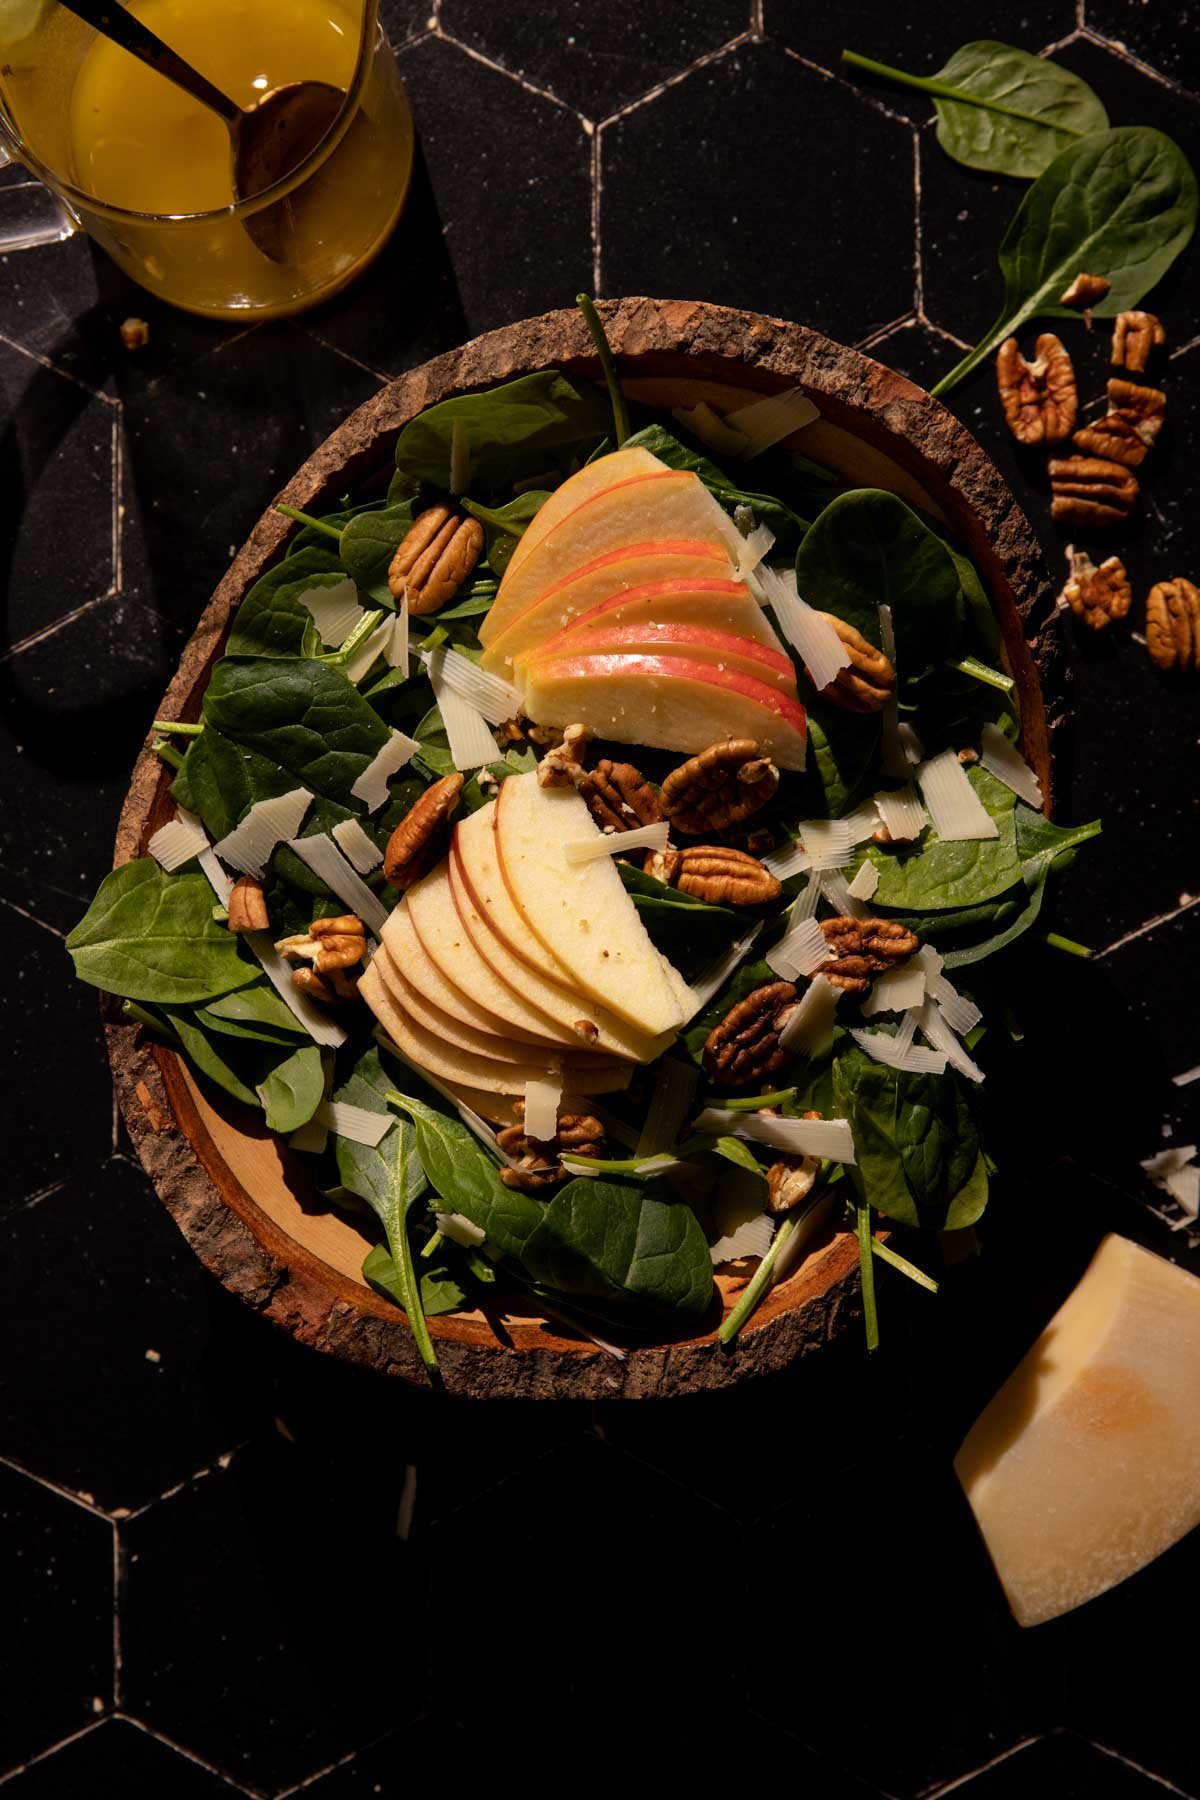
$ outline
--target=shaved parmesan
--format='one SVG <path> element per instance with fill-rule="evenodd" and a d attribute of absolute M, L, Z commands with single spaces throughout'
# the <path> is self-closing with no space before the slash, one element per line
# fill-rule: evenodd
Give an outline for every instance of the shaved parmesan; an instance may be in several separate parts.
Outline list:
<path fill-rule="evenodd" d="M 878 610 L 882 648 L 897 675 L 897 681 L 883 707 L 881 717 L 881 766 L 884 774 L 897 779 L 905 777 L 908 772 L 908 762 L 902 737 L 899 719 L 899 686 L 895 632 L 890 605 L 880 604 Z"/>
<path fill-rule="evenodd" d="M 863 863 L 855 876 L 848 884 L 848 892 L 857 900 L 868 901 L 874 896 L 879 882 L 879 869 L 868 857 Z"/>
<path fill-rule="evenodd" d="M 367 874 L 382 861 L 382 853 L 365 831 L 357 819 L 351 818 L 334 825 L 331 836 L 359 874 Z"/>
<path fill-rule="evenodd" d="M 780 1035 L 780 1047 L 787 1051 L 814 1056 L 823 1055 L 832 1043 L 836 1011 L 842 992 L 818 972 L 812 979 Z"/>
<path fill-rule="evenodd" d="M 846 820 L 801 820 L 799 827 L 802 841 L 811 858 L 812 869 L 820 871 L 842 867 L 851 860 L 853 841 L 851 824 Z"/>
<path fill-rule="evenodd" d="M 391 642 L 395 621 L 391 615 L 381 621 L 352 654 L 343 666 L 343 671 L 349 681 L 356 685 L 363 680 L 380 657 L 386 657 Z"/>
<path fill-rule="evenodd" d="M 898 728 L 899 736 L 908 764 L 914 766 L 922 761 L 924 757 L 924 748 L 914 728 L 906 722 L 901 722 Z"/>
<path fill-rule="evenodd" d="M 989 722 L 983 726 L 982 737 L 981 761 L 985 769 L 1008 787 L 1030 806 L 1040 809 L 1043 803 L 1041 788 L 1036 776 L 1015 744 L 993 723 Z"/>
<path fill-rule="evenodd" d="M 833 959 L 836 954 L 815 918 L 805 918 L 792 926 L 778 943 L 766 952 L 765 959 L 774 972 L 791 981 L 796 975 L 811 976 L 825 963 Z"/>
<path fill-rule="evenodd" d="M 406 677 L 409 670 L 409 630 L 410 612 L 406 588 L 399 603 L 393 624 L 391 636 L 385 651 L 385 659 L 391 667 L 404 669 Z"/>
<path fill-rule="evenodd" d="M 629 831 L 610 831 L 585 839 L 574 839 L 563 844 L 563 852 L 567 862 L 574 864 L 586 863 L 606 855 L 614 856 L 629 851 L 644 848 L 661 851 L 668 847 L 669 823 L 665 820 Z"/>
<path fill-rule="evenodd" d="M 806 872 L 812 868 L 812 858 L 803 843 L 798 840 L 785 850 L 767 855 L 762 859 L 764 867 L 780 881 L 785 881 L 795 875 Z"/>
<path fill-rule="evenodd" d="M 291 980 L 291 967 L 275 949 L 268 932 L 243 933 L 243 939 L 262 966 L 269 980 L 294 1015 L 319 1045 L 335 1048 L 345 1042 L 347 1033 L 334 1023 L 328 1015 L 294 987 Z"/>
<path fill-rule="evenodd" d="M 935 1050 L 942 1052 L 949 1063 L 968 1079 L 978 1083 L 984 1081 L 984 1073 L 970 1057 L 951 1028 L 936 1001 L 927 998 L 918 1016 L 918 1028 Z"/>
<path fill-rule="evenodd" d="M 850 664 L 850 655 L 834 627 L 824 616 L 806 604 L 796 592 L 794 571 L 781 574 L 764 563 L 756 572 L 767 601 L 772 607 L 784 636 L 802 660 L 814 687 L 821 691 L 832 683 L 840 669 Z"/>
<path fill-rule="evenodd" d="M 435 1212 L 435 1218 L 438 1230 L 446 1237 L 466 1248 L 479 1248 L 486 1240 L 486 1233 L 466 1216 L 456 1212 Z"/>
<path fill-rule="evenodd" d="M 462 771 L 475 769 L 499 759 L 499 749 L 483 715 L 448 684 L 440 672 L 430 666 L 429 672 L 443 725 L 446 731 L 454 769 Z"/>
<path fill-rule="evenodd" d="M 873 797 L 858 806 L 841 821 L 847 829 L 851 846 L 855 847 L 872 838 L 879 827 L 879 814 Z"/>
<path fill-rule="evenodd" d="M 289 839 L 289 846 L 345 905 L 377 936 L 388 918 L 388 909 L 366 885 L 328 835 L 321 833 L 312 836 Z"/>
<path fill-rule="evenodd" d="M 468 492 L 470 485 L 470 447 L 469 436 L 465 425 L 461 419 L 455 419 L 452 424 L 448 484 L 450 493 L 454 496 L 461 496 Z"/>
<path fill-rule="evenodd" d="M 744 436 L 748 446 L 742 454 L 747 460 L 754 457 L 816 420 L 820 415 L 817 407 L 797 385 L 777 395 L 768 396 L 740 407 L 726 415 L 724 425 Z"/>
<path fill-rule="evenodd" d="M 232 880 L 221 866 L 213 849 L 207 848 L 199 853 L 198 860 L 200 866 L 210 883 L 222 907 L 228 907 L 234 884 Z"/>
<path fill-rule="evenodd" d="M 358 601 L 358 590 L 354 581 L 349 577 L 332 585 L 316 587 L 299 596 L 299 602 L 310 614 L 322 644 L 327 648 L 336 647 L 345 642 L 364 615 L 364 610 Z"/>
<path fill-rule="evenodd" d="M 675 420 L 708 448 L 723 456 L 743 457 L 747 452 L 747 439 L 741 432 L 731 428 L 705 401 L 700 401 L 692 408 L 673 408 L 672 415 Z"/>
<path fill-rule="evenodd" d="M 1197 1145 L 1174 1146 L 1142 1161 L 1140 1165 L 1153 1183 L 1169 1195 L 1181 1209 L 1182 1218 L 1170 1221 L 1173 1229 L 1180 1229 L 1195 1221 L 1200 1211 L 1200 1165 L 1195 1162 Z"/>
<path fill-rule="evenodd" d="M 656 1083 L 636 1147 L 637 1157 L 649 1157 L 665 1152 L 676 1143 L 695 1096 L 700 1074 L 696 1069 L 672 1057 L 663 1057 L 658 1064 Z"/>
<path fill-rule="evenodd" d="M 869 909 L 852 894 L 845 876 L 839 870 L 825 870 L 816 878 L 820 881 L 823 897 L 837 914 L 860 918 L 869 916 Z"/>
<path fill-rule="evenodd" d="M 562 1101 L 563 1087 L 561 1078 L 530 1079 L 524 1086 L 523 1128 L 527 1136 L 537 1141 L 549 1143 L 557 1137 L 558 1111 Z"/>
<path fill-rule="evenodd" d="M 746 577 L 756 571 L 775 543 L 774 535 L 766 525 L 760 525 L 747 536 L 736 563 L 735 578 L 744 581 Z"/>
<path fill-rule="evenodd" d="M 862 1050 L 875 1061 L 905 1072 L 940 1075 L 945 1071 L 947 1058 L 942 1053 L 914 1046 L 911 1041 L 911 1029 L 904 1039 L 899 1033 L 893 1036 L 883 1031 L 852 1028 L 849 1033 Z"/>
<path fill-rule="evenodd" d="M 790 922 L 793 926 L 799 923 L 802 919 L 815 917 L 822 891 L 819 875 L 811 873 L 793 904 L 790 915 Z"/>
<path fill-rule="evenodd" d="M 389 780 L 409 762 L 420 746 L 418 741 L 397 730 L 392 729 L 385 743 L 351 786 L 352 796 L 363 801 L 369 813 L 373 813 L 385 805 L 389 797 Z"/>
<path fill-rule="evenodd" d="M 708 1005 L 725 985 L 747 955 L 763 929 L 763 921 L 758 921 L 742 938 L 736 941 L 721 957 L 717 958 L 692 986 L 694 1004 L 689 1019 Z"/>
<path fill-rule="evenodd" d="M 433 681 L 435 669 L 442 683 L 461 696 L 492 725 L 496 726 L 516 717 L 520 709 L 520 696 L 516 688 L 502 678 L 486 672 L 468 658 L 451 649 L 440 648 L 430 652 L 421 652 L 421 659 L 427 667 Z"/>
<path fill-rule="evenodd" d="M 181 815 L 159 828 L 151 837 L 147 846 L 150 854 L 166 872 L 172 872 L 208 849 L 209 841 L 205 829 L 189 814 L 186 819 Z"/>
<path fill-rule="evenodd" d="M 971 785 L 966 772 L 953 749 L 946 749 L 917 767 L 916 778 L 937 834 L 942 841 L 979 840 L 999 837 L 999 826 L 983 805 Z"/>
<path fill-rule="evenodd" d="M 820 1156 L 847 1163 L 855 1163 L 854 1145 L 849 1122 L 844 1120 L 786 1118 L 710 1107 L 705 1107 L 693 1123 L 697 1132 L 718 1135 L 731 1134 L 762 1142 L 793 1154 Z"/>
<path fill-rule="evenodd" d="M 931 946 L 925 945 L 916 954 L 912 961 L 918 964 L 925 973 L 927 994 L 937 1002 L 946 1021 L 953 1031 L 961 1036 L 974 1029 L 982 1017 L 980 1009 L 967 998 L 959 994 L 942 972 L 942 958 Z"/>
<path fill-rule="evenodd" d="M 862 1012 L 866 1017 L 881 1012 L 903 1012 L 923 1004 L 926 990 L 926 973 L 922 967 L 912 965 L 915 959 L 910 959 L 907 963 L 885 972 L 878 977 L 862 1004 Z"/>
<path fill-rule="evenodd" d="M 710 1248 L 711 1259 L 714 1266 L 752 1256 L 760 1259 L 765 1255 L 774 1235 L 775 1221 L 768 1213 L 760 1212 L 741 1224 L 732 1232 L 715 1241 Z"/>
<path fill-rule="evenodd" d="M 353 1142 L 370 1147 L 376 1147 L 396 1122 L 395 1115 L 381 1113 L 346 1103 L 327 1099 L 319 1104 L 313 1116 L 338 1136 Z"/>
<path fill-rule="evenodd" d="M 278 842 L 295 836 L 314 797 L 302 786 L 283 795 L 256 802 L 237 827 L 214 845 L 217 854 L 241 873 L 261 878 L 267 863 Z"/>
<path fill-rule="evenodd" d="M 913 841 L 918 838 L 928 821 L 924 806 L 914 784 L 910 782 L 904 786 L 893 790 L 881 790 L 873 797 L 879 817 L 892 840 L 901 843 Z"/>

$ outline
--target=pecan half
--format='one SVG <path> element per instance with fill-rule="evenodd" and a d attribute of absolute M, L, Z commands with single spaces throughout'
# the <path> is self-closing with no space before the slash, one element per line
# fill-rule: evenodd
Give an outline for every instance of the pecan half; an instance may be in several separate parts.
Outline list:
<path fill-rule="evenodd" d="M 1035 362 L 1027 363 L 1014 336 L 1005 340 L 998 352 L 996 366 L 997 384 L 1006 422 L 1013 437 L 1026 446 L 1053 445 L 1066 441 L 1074 427 L 1077 414 L 1077 396 L 1075 378 L 1070 356 L 1058 336 L 1047 332 L 1037 338 Z"/>
<path fill-rule="evenodd" d="M 282 939 L 274 947 L 289 962 L 309 962 L 319 977 L 352 967 L 362 960 L 365 950 L 365 930 L 362 922 L 356 915 L 348 914 L 334 918 L 313 920 L 308 933 Z"/>
<path fill-rule="evenodd" d="M 228 904 L 228 928 L 231 932 L 238 933 L 269 929 L 269 919 L 262 882 L 252 876 L 242 876 L 234 884 Z"/>
<path fill-rule="evenodd" d="M 788 1053 L 781 1049 L 779 1039 L 797 1004 L 797 991 L 793 982 L 779 981 L 762 986 L 738 1001 L 708 1035 L 703 1051 L 704 1066 L 721 1087 L 742 1087 L 780 1072 L 790 1060 Z"/>
<path fill-rule="evenodd" d="M 874 918 L 856 918 L 846 914 L 821 921 L 821 930 L 836 953 L 836 960 L 822 965 L 821 972 L 832 985 L 851 993 L 866 993 L 874 976 L 910 958 L 920 946 L 918 937 L 898 921 Z"/>
<path fill-rule="evenodd" d="M 1133 511 L 1140 489 L 1136 477 L 1122 464 L 1104 459 L 1074 456 L 1049 461 L 1052 495 L 1051 515 L 1056 523 L 1097 527 L 1124 522 Z"/>
<path fill-rule="evenodd" d="M 1165 343 L 1165 331 L 1159 319 L 1150 312 L 1131 310 L 1118 313 L 1114 326 L 1111 355 L 1111 364 L 1136 372 L 1145 370 L 1155 349 L 1161 348 Z"/>
<path fill-rule="evenodd" d="M 664 781 L 661 794 L 662 811 L 675 829 L 688 835 L 701 836 L 735 828 L 757 812 L 773 798 L 780 781 L 779 770 L 769 758 L 761 755 L 756 740 L 730 738 L 712 745 L 671 772 Z"/>
<path fill-rule="evenodd" d="M 625 832 L 662 821 L 663 813 L 656 792 L 644 775 L 632 764 L 612 761 L 606 758 L 585 774 L 579 788 L 596 823 L 606 832 Z"/>
<path fill-rule="evenodd" d="M 464 783 L 463 773 L 456 772 L 442 778 L 425 791 L 391 833 L 384 856 L 384 877 L 391 886 L 403 891 L 429 872 L 445 853 L 448 842 L 450 821 L 457 808 Z"/>
<path fill-rule="evenodd" d="M 590 738 L 589 729 L 581 724 L 572 724 L 556 734 L 557 740 L 538 764 L 538 784 L 544 788 L 564 787 L 581 787 L 586 777 L 583 764 Z"/>
<path fill-rule="evenodd" d="M 1107 384 L 1110 413 L 1126 422 L 1146 448 L 1153 447 L 1165 420 L 1166 393 L 1157 388 L 1112 377 Z"/>
<path fill-rule="evenodd" d="M 1111 283 L 1105 278 L 1085 273 L 1079 273 L 1059 298 L 1059 305 L 1085 312 L 1099 303 L 1111 290 Z"/>
<path fill-rule="evenodd" d="M 770 1166 L 767 1173 L 768 1191 L 765 1210 L 773 1214 L 782 1214 L 794 1208 L 811 1192 L 820 1168 L 821 1159 L 814 1156 L 786 1155 Z M 804 1118 L 820 1118 L 819 1112 L 809 1111 L 804 1114 Z"/>
<path fill-rule="evenodd" d="M 1146 605 L 1146 645 L 1151 659 L 1160 670 L 1194 674 L 1200 667 L 1200 591 L 1194 583 L 1184 578 L 1173 578 L 1157 584 L 1151 589 Z"/>
<path fill-rule="evenodd" d="M 482 526 L 475 518 L 466 517 L 444 504 L 438 504 L 419 514 L 397 548 L 388 570 L 388 588 L 397 599 L 406 594 L 411 614 L 418 615 L 434 614 L 452 598 L 473 570 L 483 550 L 485 538 Z"/>
<path fill-rule="evenodd" d="M 358 997 L 358 981 L 344 969 L 332 969 L 322 976 L 311 968 L 298 968 L 291 974 L 291 984 L 308 998 L 324 1004 L 355 1001 Z"/>
<path fill-rule="evenodd" d="M 1096 567 L 1085 553 L 1071 551 L 1072 571 L 1061 595 L 1073 613 L 1092 629 L 1099 630 L 1128 614 L 1132 598 L 1130 582 L 1122 561 L 1113 555 Z"/>
<path fill-rule="evenodd" d="M 714 905 L 739 906 L 760 905 L 776 899 L 781 891 L 781 883 L 757 859 L 743 851 L 729 846 L 697 845 L 669 852 L 661 865 L 656 865 L 653 872 L 680 891 Z"/>
<path fill-rule="evenodd" d="M 850 664 L 839 669 L 833 680 L 822 692 L 845 710 L 862 714 L 880 711 L 895 692 L 896 676 L 892 663 L 882 650 L 877 649 L 851 625 L 832 614 L 821 614 L 834 628 L 851 658 Z"/>
<path fill-rule="evenodd" d="M 520 1168 L 506 1167 L 500 1171 L 502 1182 L 508 1187 L 533 1192 L 553 1186 L 570 1178 L 570 1173 L 559 1160 L 562 1154 L 596 1158 L 602 1156 L 604 1147 L 604 1128 L 595 1116 L 583 1114 L 559 1114 L 556 1136 L 551 1140 L 537 1140 L 528 1136 L 523 1128 L 524 1100 L 516 1100 L 513 1106 L 519 1121 L 497 1132 L 497 1142 L 506 1154 L 521 1164 Z"/>

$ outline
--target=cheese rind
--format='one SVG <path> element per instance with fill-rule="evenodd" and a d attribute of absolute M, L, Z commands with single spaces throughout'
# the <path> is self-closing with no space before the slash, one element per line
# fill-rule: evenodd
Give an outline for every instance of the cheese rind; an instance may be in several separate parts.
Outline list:
<path fill-rule="evenodd" d="M 1115 1234 L 1105 1237 L 1082 1280 L 971 1429 L 954 1463 L 1017 1622 L 1029 1626 L 1055 1618 L 1113 1587 L 1161 1554 L 1200 1521 L 1200 1279 Z"/>

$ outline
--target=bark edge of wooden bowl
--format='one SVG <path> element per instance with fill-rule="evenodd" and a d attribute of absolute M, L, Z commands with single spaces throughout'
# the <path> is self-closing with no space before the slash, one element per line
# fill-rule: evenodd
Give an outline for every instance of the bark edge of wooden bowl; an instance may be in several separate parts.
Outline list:
<path fill-rule="evenodd" d="M 702 395 L 708 383 L 764 394 L 798 384 L 815 398 L 822 415 L 803 440 L 812 453 L 925 502 L 940 513 L 973 557 L 994 600 L 1021 700 L 1025 748 L 1050 803 L 1055 770 L 1063 767 L 1069 708 L 1069 670 L 1040 548 L 1010 489 L 970 433 L 923 390 L 864 354 L 782 319 L 704 303 L 636 298 L 600 304 L 606 329 L 632 391 L 653 399 L 668 381 L 680 395 Z M 231 1141 L 267 1159 L 245 1117 L 204 1095 L 173 1053 L 152 1044 L 110 1006 L 106 1033 L 116 1092 L 128 1129 L 157 1192 L 200 1259 L 224 1286 L 303 1344 L 365 1368 L 428 1385 L 403 1314 L 288 1228 L 287 1206 L 260 1204 L 229 1165 Z M 715 1326 L 678 1341 L 631 1345 L 623 1362 L 544 1320 L 451 1315 L 431 1321 L 446 1391 L 477 1398 L 653 1398 L 715 1390 L 782 1369 L 828 1342 L 859 1309 L 856 1240 L 838 1231 L 768 1296 L 732 1354 L 716 1343 Z M 312 454 L 278 497 L 304 510 L 332 502 L 389 458 L 400 426 L 438 400 L 551 366 L 598 381 L 599 362 L 578 312 L 562 309 L 487 333 L 394 379 L 359 408 Z M 156 717 L 193 718 L 236 605 L 258 576 L 279 557 L 293 526 L 270 509 L 256 524 L 199 621 Z M 143 854 L 148 835 L 171 814 L 168 769 L 146 748 L 138 759 L 120 819 L 114 863 Z M 297 1223 L 311 1236 L 321 1215 L 305 1207 L 302 1181 L 289 1200 Z M 721 1279 L 727 1305 L 748 1278 L 744 1269 Z"/>

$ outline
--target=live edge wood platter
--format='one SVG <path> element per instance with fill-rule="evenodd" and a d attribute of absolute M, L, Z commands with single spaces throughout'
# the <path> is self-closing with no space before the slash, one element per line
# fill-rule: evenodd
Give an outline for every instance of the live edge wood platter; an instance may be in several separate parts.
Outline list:
<path fill-rule="evenodd" d="M 822 416 L 802 432 L 803 450 L 861 485 L 886 486 L 943 520 L 975 560 L 995 604 L 1021 704 L 1024 749 L 1052 809 L 1055 776 L 1063 780 L 1069 680 L 1047 573 L 1030 527 L 995 467 L 956 419 L 924 391 L 860 353 L 796 324 L 711 304 L 634 298 L 600 307 L 630 397 L 666 407 L 716 399 L 724 408 L 798 384 L 813 398 Z M 150 1042 L 139 1027 L 121 1022 L 107 1026 L 109 1055 L 124 1120 L 159 1195 L 202 1262 L 230 1291 L 304 1344 L 362 1367 L 428 1385 L 403 1315 L 363 1281 L 360 1270 L 369 1242 L 352 1223 L 327 1209 L 304 1168 L 249 1112 L 202 1089 L 175 1053 Z M 719 1389 L 783 1368 L 827 1343 L 858 1310 L 857 1248 L 852 1234 L 832 1230 L 763 1302 L 731 1353 L 717 1343 L 718 1303 L 705 1331 L 668 1342 L 630 1344 L 623 1362 L 550 1320 L 479 1312 L 431 1320 L 445 1390 L 474 1398 L 655 1398 Z M 348 418 L 300 469 L 279 498 L 318 513 L 390 462 L 399 428 L 433 402 L 550 366 L 599 382 L 599 364 L 578 312 L 564 309 L 493 331 L 394 380 Z M 197 625 L 157 716 L 193 720 L 238 603 L 257 578 L 282 555 L 291 522 L 268 510 L 235 559 Z M 115 864 L 143 854 L 149 836 L 172 815 L 168 769 L 147 748 L 139 758 L 119 823 Z M 754 1264 L 723 1269 L 717 1284 L 725 1306 L 734 1304 Z"/>

